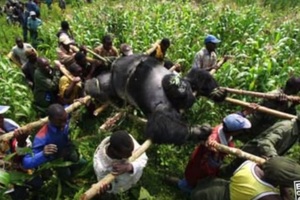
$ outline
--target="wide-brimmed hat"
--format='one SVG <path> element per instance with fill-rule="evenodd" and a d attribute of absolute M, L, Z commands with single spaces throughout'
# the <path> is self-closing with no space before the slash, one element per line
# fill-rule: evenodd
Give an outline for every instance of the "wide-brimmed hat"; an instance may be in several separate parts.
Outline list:
<path fill-rule="evenodd" d="M 3 113 L 7 112 L 7 110 L 11 107 L 9 106 L 0 105 L 0 114 L 5 114 Z"/>

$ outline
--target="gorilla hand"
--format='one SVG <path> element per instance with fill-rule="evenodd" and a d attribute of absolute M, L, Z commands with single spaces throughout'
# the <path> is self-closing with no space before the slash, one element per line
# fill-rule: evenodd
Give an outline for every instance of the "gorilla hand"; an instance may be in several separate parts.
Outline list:
<path fill-rule="evenodd" d="M 227 95 L 227 91 L 226 90 L 219 87 L 215 88 L 214 88 L 212 92 L 209 94 L 209 98 L 216 102 L 220 102 L 224 101 Z"/>
<path fill-rule="evenodd" d="M 202 124 L 204 125 L 199 125 L 192 127 L 191 127 L 190 131 L 190 135 L 188 139 L 189 140 L 207 140 L 208 137 L 211 133 L 212 129 L 210 125 L 208 124 Z"/>

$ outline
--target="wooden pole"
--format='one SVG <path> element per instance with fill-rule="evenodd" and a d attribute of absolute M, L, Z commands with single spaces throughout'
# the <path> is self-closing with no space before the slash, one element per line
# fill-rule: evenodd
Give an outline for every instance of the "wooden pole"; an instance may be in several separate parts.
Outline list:
<path fill-rule="evenodd" d="M 46 117 L 41 119 L 40 119 L 34 122 L 28 123 L 28 124 L 21 127 L 19 128 L 26 132 L 31 130 L 35 128 L 37 128 L 43 125 L 48 122 L 48 117 Z M 65 109 L 67 113 L 70 113 L 76 109 L 84 103 L 91 99 L 91 96 L 87 96 L 83 98 L 82 97 L 82 101 L 77 101 L 70 105 L 66 108 Z M 7 141 L 14 137 L 14 131 L 11 131 L 11 132 L 4 134 L 0 136 L 0 141 Z"/>
<path fill-rule="evenodd" d="M 263 112 L 274 115 L 275 116 L 282 118 L 290 119 L 294 119 L 298 117 L 295 115 L 293 115 L 282 112 L 275 110 L 262 106 L 258 105 L 258 106 L 257 110 Z M 226 96 L 225 101 L 235 104 L 240 105 L 246 107 L 250 107 L 251 109 L 251 104 L 247 102 L 231 98 L 227 97 Z"/>
<path fill-rule="evenodd" d="M 101 60 L 106 63 L 109 61 L 105 58 L 99 55 L 90 49 L 86 47 L 86 50 L 91 54 L 97 58 Z M 70 47 L 73 51 L 78 52 L 79 50 L 80 49 L 76 46 L 72 45 L 70 45 Z M 90 61 L 93 59 L 89 58 L 87 59 Z"/>
<path fill-rule="evenodd" d="M 83 200 L 88 200 L 92 198 L 96 195 L 97 195 L 99 190 L 102 186 L 104 184 L 108 184 L 112 182 L 117 176 L 114 175 L 110 173 L 110 174 L 107 175 L 97 183 L 92 185 L 92 187 L 83 194 L 80 199 Z M 148 139 L 135 151 L 134 151 L 132 156 L 127 160 L 130 162 L 132 162 L 138 158 L 151 146 L 152 142 L 150 139 Z"/>
<path fill-rule="evenodd" d="M 225 145 L 217 143 L 218 142 L 213 141 L 211 146 L 217 149 L 218 151 L 226 153 L 242 158 L 253 161 L 254 162 L 258 164 L 262 164 L 267 161 L 265 159 L 254 155 L 241 150 L 237 148 L 229 147 Z"/>
<path fill-rule="evenodd" d="M 223 90 L 224 88 L 227 92 L 235 94 L 248 95 L 256 97 L 271 99 L 276 99 L 279 97 L 276 94 L 268 93 L 257 92 L 244 90 L 230 88 L 224 87 L 222 87 Z M 287 96 L 287 100 L 296 102 L 300 102 L 300 97 L 296 96 Z"/>
<path fill-rule="evenodd" d="M 100 113 L 104 111 L 109 105 L 109 103 L 106 103 L 102 105 L 101 106 L 94 110 L 93 114 L 94 116 L 98 116 L 99 114 Z"/>
<path fill-rule="evenodd" d="M 107 119 L 105 123 L 100 126 L 99 128 L 100 132 L 102 130 L 106 130 L 114 124 L 119 120 L 120 120 L 123 114 L 123 112 L 119 112 L 117 113 L 112 117 Z"/>
<path fill-rule="evenodd" d="M 55 64 L 59 69 L 68 79 L 73 80 L 74 78 L 74 76 L 67 70 L 63 64 L 62 64 L 57 60 L 54 61 Z M 76 85 L 80 87 L 82 87 L 82 83 L 81 81 L 76 84 Z"/>

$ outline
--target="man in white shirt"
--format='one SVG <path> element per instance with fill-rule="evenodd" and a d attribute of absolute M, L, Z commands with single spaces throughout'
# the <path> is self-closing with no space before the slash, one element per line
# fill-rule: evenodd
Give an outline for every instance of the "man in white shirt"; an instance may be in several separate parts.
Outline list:
<path fill-rule="evenodd" d="M 108 185 L 104 185 L 100 188 L 100 192 L 118 193 L 123 192 L 129 189 L 136 184 L 141 177 L 143 172 L 143 170 L 146 165 L 148 158 L 144 152 L 139 158 L 132 162 L 129 162 L 128 159 L 132 154 L 136 150 L 140 147 L 136 140 L 129 134 L 125 131 L 115 131 L 110 137 L 106 137 L 100 144 L 97 148 L 94 154 L 94 170 L 96 174 L 98 181 L 105 177 L 107 174 L 112 173 L 115 175 L 118 175 L 114 181 Z"/>
<path fill-rule="evenodd" d="M 212 35 L 208 35 L 205 39 L 204 41 L 205 47 L 200 50 L 200 51 L 196 53 L 192 67 L 193 68 L 198 68 L 203 69 L 209 71 L 213 69 L 217 69 L 221 67 L 227 60 L 228 58 L 225 56 L 222 62 L 218 63 L 217 62 L 216 48 L 218 43 L 222 42 L 214 36 Z"/>
<path fill-rule="evenodd" d="M 15 41 L 16 43 L 16 44 L 12 49 L 10 55 L 9 53 L 9 58 L 16 64 L 21 67 L 23 65 L 28 61 L 28 59 L 25 54 L 25 51 L 28 49 L 33 49 L 36 53 L 36 51 L 32 46 L 32 45 L 28 43 L 24 43 L 22 39 L 18 37 Z"/>

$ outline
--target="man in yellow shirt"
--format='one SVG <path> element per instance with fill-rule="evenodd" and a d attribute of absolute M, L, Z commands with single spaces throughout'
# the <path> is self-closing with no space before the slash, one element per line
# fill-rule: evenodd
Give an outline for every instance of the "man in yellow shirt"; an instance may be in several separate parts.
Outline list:
<path fill-rule="evenodd" d="M 259 165 L 250 161 L 244 162 L 236 171 L 229 181 L 217 178 L 209 178 L 199 181 L 196 188 L 192 193 L 191 198 L 193 200 L 233 200 L 276 200 L 289 199 L 289 195 L 287 188 L 293 186 L 293 182 L 300 179 L 300 165 L 292 159 L 280 157 L 269 158 L 263 165 Z M 276 188 L 280 186 L 280 191 Z"/>
<path fill-rule="evenodd" d="M 72 75 L 73 75 L 73 79 L 72 80 L 66 76 L 65 75 L 60 78 L 59 83 L 59 95 L 62 100 L 63 103 L 65 104 L 69 104 L 73 103 L 74 100 L 83 96 L 83 91 L 82 87 L 80 83 L 82 74 L 82 69 L 78 64 L 74 63 L 69 67 L 69 70 Z"/>

